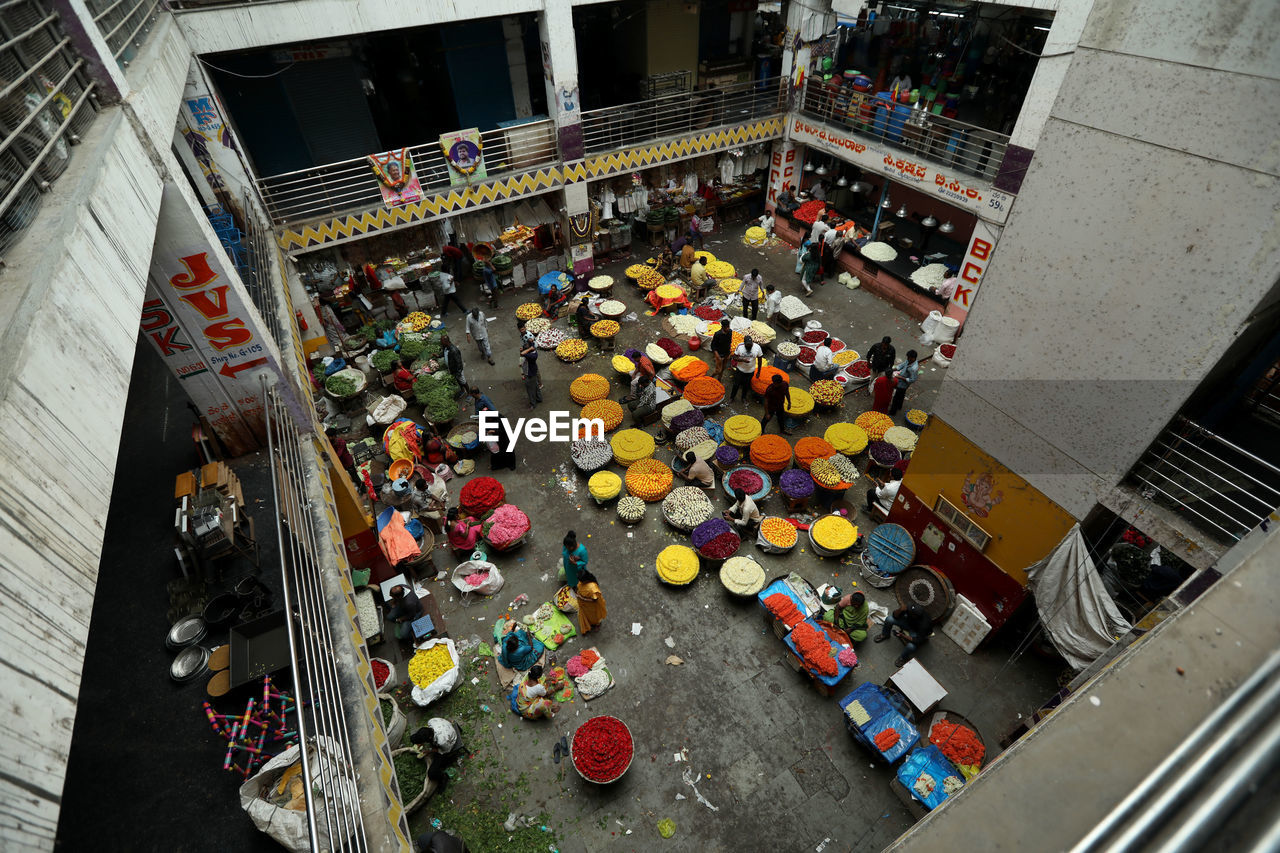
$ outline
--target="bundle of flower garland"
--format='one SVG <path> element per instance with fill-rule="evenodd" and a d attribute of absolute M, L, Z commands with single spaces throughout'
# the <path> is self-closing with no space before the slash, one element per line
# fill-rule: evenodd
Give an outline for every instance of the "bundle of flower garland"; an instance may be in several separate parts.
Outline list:
<path fill-rule="evenodd" d="M 759 592 L 765 585 L 766 576 L 763 567 L 753 558 L 746 556 L 733 556 L 726 560 L 720 571 L 720 579 L 723 585 L 731 592 L 738 595 L 753 595 Z"/>
<path fill-rule="evenodd" d="M 928 417 L 928 413 L 920 409 L 909 409 L 905 416 L 905 420 L 910 424 L 921 427 L 926 424 Z"/>
<path fill-rule="evenodd" d="M 957 766 L 980 766 L 985 754 L 985 747 L 974 731 L 963 725 L 943 720 L 933 725 L 930 730 L 929 741 L 939 747 L 940 751 Z"/>
<path fill-rule="evenodd" d="M 571 442 L 571 457 L 576 467 L 585 472 L 589 473 L 597 470 L 608 464 L 613 457 L 611 446 L 607 441 L 595 439 L 579 439 Z"/>
<path fill-rule="evenodd" d="M 859 476 L 859 472 L 855 464 L 851 461 L 849 457 L 839 453 L 835 453 L 827 459 L 835 468 L 843 482 L 851 484 L 857 480 Z"/>
<path fill-rule="evenodd" d="M 800 622 L 793 628 L 790 636 L 796 648 L 800 653 L 807 667 L 825 676 L 835 676 L 839 671 L 832 645 L 826 634 L 805 622 Z"/>
<path fill-rule="evenodd" d="M 823 438 L 839 452 L 848 455 L 854 455 L 861 452 L 867 447 L 868 437 L 862 428 L 851 423 L 842 422 L 831 425 L 826 431 Z"/>
<path fill-rule="evenodd" d="M 790 405 L 784 403 L 785 411 L 789 414 L 798 417 L 806 416 L 813 411 L 815 404 L 815 398 L 810 392 L 803 389 L 792 387 L 789 392 Z"/>
<path fill-rule="evenodd" d="M 600 500 L 607 500 L 618 496 L 622 487 L 622 478 L 615 473 L 608 471 L 599 471 L 591 476 L 588 481 L 588 489 L 593 498 Z"/>
<path fill-rule="evenodd" d="M 537 334 L 535 340 L 535 344 L 539 349 L 546 350 L 554 350 L 557 346 L 568 338 L 566 332 L 558 328 L 550 327 Z"/>
<path fill-rule="evenodd" d="M 668 321 L 677 334 L 683 336 L 689 336 L 697 334 L 701 321 L 697 317 L 689 314 L 676 314 L 669 317 Z"/>
<path fill-rule="evenodd" d="M 672 359 L 678 359 L 682 357 L 684 353 L 683 348 L 677 343 L 671 339 L 666 337 L 662 337 L 655 343 Z"/>
<path fill-rule="evenodd" d="M 595 322 L 590 327 L 590 332 L 594 337 L 604 339 L 612 338 L 620 331 L 620 324 L 614 320 L 604 319 Z"/>
<path fill-rule="evenodd" d="M 690 583 L 698 574 L 700 562 L 695 551 L 687 546 L 679 545 L 672 545 L 663 549 L 657 556 L 655 563 L 656 572 L 659 578 L 668 584 L 677 585 L 684 585 Z"/>
<path fill-rule="evenodd" d="M 779 479 L 779 486 L 784 495 L 793 499 L 805 498 L 812 495 L 815 487 L 813 479 L 805 470 L 795 469 L 790 469 L 783 472 Z M 797 457 L 801 454 L 799 442 L 796 449 Z M 807 439 L 801 439 L 802 443 Z"/>
<path fill-rule="evenodd" d="M 462 488 L 459 494 L 459 504 L 462 510 L 471 515 L 479 517 L 486 514 L 505 502 L 505 490 L 500 482 L 493 477 L 483 476 L 467 482 Z"/>
<path fill-rule="evenodd" d="M 751 442 L 749 456 L 753 465 L 769 473 L 778 473 L 789 467 L 792 459 L 792 447 L 783 436 L 771 434 L 763 434 Z"/>
<path fill-rule="evenodd" d="M 642 290 L 649 291 L 663 284 L 667 280 L 652 267 L 640 264 L 635 264 L 626 268 L 625 273 L 628 277 L 633 279 Z"/>
<path fill-rule="evenodd" d="M 777 334 L 773 328 L 763 321 L 757 320 L 753 320 L 750 329 L 746 332 L 754 340 L 763 345 L 771 342 L 776 338 Z"/>
<path fill-rule="evenodd" d="M 691 411 L 684 412 L 672 418 L 669 425 L 672 432 L 679 433 L 691 428 L 702 426 L 706 419 L 704 413 L 698 409 L 694 409 Z"/>
<path fill-rule="evenodd" d="M 758 374 L 753 374 L 750 382 L 752 390 L 756 393 L 763 395 L 772 382 L 772 376 L 780 376 L 786 384 L 790 384 L 790 378 L 788 372 L 782 369 L 770 365 L 766 365 L 761 368 Z"/>
<path fill-rule="evenodd" d="M 588 349 L 586 341 L 578 338 L 569 338 L 558 344 L 555 348 L 555 354 L 559 359 L 568 363 L 574 363 L 581 360 L 587 353 Z"/>
<path fill-rule="evenodd" d="M 783 341 L 778 344 L 776 348 L 778 355 L 784 358 L 794 358 L 798 356 L 801 350 L 800 346 L 793 341 Z"/>
<path fill-rule="evenodd" d="M 524 303 L 517 307 L 515 313 L 517 319 L 529 321 L 542 316 L 543 312 L 542 306 L 537 303 Z"/>
<path fill-rule="evenodd" d="M 874 463 L 885 468 L 890 468 L 897 464 L 902 458 L 901 452 L 893 445 L 885 441 L 872 441 L 869 445 L 868 453 Z"/>
<path fill-rule="evenodd" d="M 909 428 L 900 426 L 893 426 L 886 430 L 883 440 L 895 446 L 903 454 L 910 453 L 915 447 L 918 440 L 917 434 Z"/>
<path fill-rule="evenodd" d="M 604 423 L 605 432 L 611 432 L 621 424 L 623 417 L 623 408 L 618 402 L 610 399 L 601 399 L 590 402 L 583 406 L 580 415 L 581 419 L 601 419 Z M 580 430 L 585 433 L 574 438 L 583 438 L 588 429 L 584 426 Z"/>
<path fill-rule="evenodd" d="M 680 382 L 685 383 L 707 374 L 709 368 L 706 362 L 693 355 L 684 355 L 675 359 L 670 366 L 670 371 L 673 377 Z"/>
<path fill-rule="evenodd" d="M 741 459 L 741 454 L 737 447 L 730 445 L 722 445 L 716 448 L 714 455 L 715 460 L 719 465 L 727 467 L 737 465 Z"/>
<path fill-rule="evenodd" d="M 570 389 L 570 396 L 573 401 L 581 405 L 605 398 L 609 395 L 609 384 L 606 378 L 598 374 L 588 373 L 578 377 L 571 382 Z"/>
<path fill-rule="evenodd" d="M 538 317 L 526 322 L 525 327 L 525 331 L 536 336 L 551 327 L 551 320 L 545 317 Z"/>
<path fill-rule="evenodd" d="M 856 527 L 843 516 L 833 514 L 822 517 L 811 528 L 811 534 L 815 543 L 825 550 L 836 552 L 843 552 L 853 545 L 856 539 L 857 533 Z"/>
<path fill-rule="evenodd" d="M 699 376 L 688 382 L 684 390 L 684 399 L 694 405 L 701 406 L 710 405 L 723 399 L 725 395 L 725 389 L 722 383 L 713 377 L 707 376 Z"/>
<path fill-rule="evenodd" d="M 612 277 L 607 275 L 598 275 L 591 278 L 588 282 L 589 289 L 597 291 L 601 291 L 606 290 L 613 285 L 614 281 Z"/>
<path fill-rule="evenodd" d="M 811 463 L 816 459 L 821 458 L 825 459 L 836 453 L 835 448 L 823 438 L 812 436 L 807 436 L 798 440 L 794 448 L 796 466 L 806 472 L 809 470 Z"/>
<path fill-rule="evenodd" d="M 871 369 L 868 361 L 864 359 L 857 359 L 846 366 L 844 370 L 847 375 L 855 379 L 868 379 L 871 375 Z"/>
<path fill-rule="evenodd" d="M 717 283 L 718 288 L 726 295 L 731 295 L 737 293 L 741 288 L 741 279 L 732 277 L 722 277 Z"/>
<path fill-rule="evenodd" d="M 684 486 L 673 489 L 664 499 L 662 505 L 665 518 L 675 527 L 681 530 L 689 531 L 710 518 L 714 512 L 714 508 L 704 489 L 696 486 Z"/>
<path fill-rule="evenodd" d="M 706 264 L 706 271 L 709 277 L 713 279 L 720 279 L 733 277 L 736 271 L 733 265 L 727 262 L 720 260 L 714 260 Z"/>
<path fill-rule="evenodd" d="M 663 348 L 654 343 L 645 346 L 645 354 L 655 365 L 664 366 L 670 363 L 672 358 Z"/>
<path fill-rule="evenodd" d="M 696 251 L 694 257 L 701 260 L 705 266 L 706 265 L 715 262 L 718 258 L 711 252 L 704 249 Z"/>
<path fill-rule="evenodd" d="M 646 503 L 639 498 L 628 495 L 620 498 L 616 508 L 617 517 L 626 523 L 633 524 L 643 520 L 646 509 Z"/>
<path fill-rule="evenodd" d="M 676 435 L 675 444 L 677 450 L 682 452 L 690 450 L 695 446 L 706 441 L 710 440 L 710 435 L 704 427 L 700 426 L 696 426 L 681 431 Z"/>
<path fill-rule="evenodd" d="M 640 429 L 630 428 L 618 432 L 610 440 L 613 459 L 625 467 L 652 456 L 656 448 L 656 444 L 652 435 Z"/>
<path fill-rule="evenodd" d="M 803 620 L 804 615 L 798 608 L 792 598 L 784 593 L 778 592 L 766 597 L 763 602 L 766 609 L 777 619 L 789 628 L 793 625 Z"/>
<path fill-rule="evenodd" d="M 734 415 L 726 420 L 724 426 L 725 440 L 738 447 L 747 447 L 761 435 L 761 427 L 759 419 L 748 415 Z"/>
<path fill-rule="evenodd" d="M 860 358 L 859 353 L 851 349 L 846 349 L 834 354 L 832 360 L 835 365 L 843 366 L 852 363 Z"/>
<path fill-rule="evenodd" d="M 862 413 L 855 418 L 854 424 L 864 430 L 870 441 L 878 441 L 882 440 L 886 431 L 894 425 L 892 418 L 885 414 L 873 411 L 868 411 Z"/>
<path fill-rule="evenodd" d="M 684 290 L 679 286 L 668 283 L 664 283 L 656 288 L 654 292 L 661 299 L 667 301 L 680 299 L 684 294 Z"/>
<path fill-rule="evenodd" d="M 785 519 L 777 517 L 765 517 L 761 522 L 760 533 L 764 539 L 772 545 L 779 548 L 791 548 L 796 544 L 798 536 L 795 526 Z"/>
<path fill-rule="evenodd" d="M 759 246 L 767 242 L 768 238 L 767 233 L 764 228 L 757 226 L 751 226 L 745 230 L 743 241 L 746 245 Z"/>
<path fill-rule="evenodd" d="M 630 359 L 623 355 L 614 355 L 611 361 L 611 365 L 615 371 L 621 374 L 630 374 L 635 368 L 634 362 Z"/>
<path fill-rule="evenodd" d="M 665 497 L 672 487 L 674 473 L 666 464 L 648 457 L 632 463 L 627 470 L 625 481 L 629 493 L 646 501 L 658 501 Z"/>
<path fill-rule="evenodd" d="M 482 526 L 482 533 L 487 541 L 496 548 L 504 548 L 516 542 L 530 531 L 531 525 L 528 515 L 513 504 L 503 504 L 496 508 Z"/>

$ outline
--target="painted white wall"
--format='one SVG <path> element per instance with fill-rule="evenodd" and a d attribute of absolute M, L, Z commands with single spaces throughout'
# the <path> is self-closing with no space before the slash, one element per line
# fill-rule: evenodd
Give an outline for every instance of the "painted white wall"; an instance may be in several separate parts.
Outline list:
<path fill-rule="evenodd" d="M 1253 32 L 1220 23 L 1224 10 L 1176 13 L 1172 3 L 1097 0 L 986 278 L 935 410 L 1079 518 L 1124 475 L 1226 350 L 1280 272 L 1280 166 L 1273 141 L 1280 137 L 1280 63 L 1274 63 L 1280 18 L 1259 19 L 1266 0 L 1234 3 L 1232 21 L 1252 22 Z M 1223 67 L 1198 67 L 1193 61 L 1219 62 Z"/>
<path fill-rule="evenodd" d="M 1048 119 L 1049 113 L 1058 95 L 1094 0 L 1063 0 L 1054 4 L 1057 9 L 1016 123 L 1011 134 L 1010 144 L 1034 149 Z"/>

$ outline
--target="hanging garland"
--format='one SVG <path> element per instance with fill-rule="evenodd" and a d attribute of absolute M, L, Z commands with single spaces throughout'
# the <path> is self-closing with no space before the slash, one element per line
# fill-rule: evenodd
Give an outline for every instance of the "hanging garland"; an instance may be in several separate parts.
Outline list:
<path fill-rule="evenodd" d="M 594 232 L 594 215 L 591 211 L 586 213 L 574 214 L 569 215 L 569 226 L 571 238 L 574 243 L 590 242 Z"/>
<path fill-rule="evenodd" d="M 482 161 L 483 141 L 477 134 L 474 140 L 468 139 L 457 139 L 451 146 L 447 146 L 444 137 L 440 141 L 442 153 L 453 168 L 463 175 L 471 175 L 478 169 Z M 475 153 L 467 158 L 466 162 L 462 161 L 462 154 L 470 154 L 466 148 L 475 148 Z"/>
<path fill-rule="evenodd" d="M 402 148 L 397 151 L 391 151 L 380 154 L 369 155 L 367 158 L 375 175 L 381 183 L 396 192 L 400 191 L 405 187 L 412 176 L 405 166 L 407 148 Z M 394 179 L 391 175 L 391 167 L 393 163 L 398 169 L 399 177 Z"/>

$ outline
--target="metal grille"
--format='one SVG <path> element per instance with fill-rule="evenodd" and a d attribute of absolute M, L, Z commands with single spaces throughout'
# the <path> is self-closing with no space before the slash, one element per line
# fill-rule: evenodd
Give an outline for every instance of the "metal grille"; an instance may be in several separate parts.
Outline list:
<path fill-rule="evenodd" d="M 112 52 L 113 57 L 124 67 L 135 57 L 142 43 L 154 24 L 160 4 L 158 0 L 86 0 L 86 5 L 96 24 Z"/>
<path fill-rule="evenodd" d="M 594 153 L 629 147 L 667 137 L 691 135 L 712 129 L 744 123 L 781 114 L 786 108 L 784 78 L 774 78 L 691 92 L 685 92 L 581 113 L 585 153 Z"/>
<path fill-rule="evenodd" d="M 94 117 L 93 88 L 83 71 L 84 61 L 75 54 L 58 24 L 58 15 L 36 0 L 11 0 L 0 3 L 0 134 L 4 136 L 0 146 L 0 253 L 7 251 L 36 216 L 43 195 L 68 166 L 72 148 Z"/>
<path fill-rule="evenodd" d="M 301 744 L 328 744 L 332 749 L 301 750 L 311 849 L 322 850 L 317 833 L 322 825 L 332 843 L 325 849 L 361 851 L 368 849 L 349 734 L 343 710 L 344 703 L 322 585 L 321 568 L 316 558 L 321 542 L 328 543 L 328 535 L 318 536 L 315 519 L 305 485 L 315 461 L 304 460 L 300 437 L 281 398 L 265 376 L 261 379 L 263 397 L 267 402 L 267 432 L 273 482 L 276 528 L 280 546 L 286 617 L 298 708 L 298 735 Z M 314 802 L 316 792 L 324 792 L 323 803 Z"/>
<path fill-rule="evenodd" d="M 941 116 L 922 112 L 913 117 L 910 109 L 887 100 L 841 88 L 811 81 L 806 83 L 800 112 L 848 129 L 858 136 L 870 137 L 943 166 L 989 180 L 995 177 L 1004 158 L 1010 136 Z"/>
<path fill-rule="evenodd" d="M 254 201 L 246 194 L 242 202 L 242 208 L 245 213 L 245 233 L 242 238 L 244 247 L 243 260 L 238 259 L 236 264 L 252 300 L 260 313 L 278 347 L 283 348 L 285 339 L 278 307 L 276 284 L 273 280 L 272 255 L 274 250 L 271 232 L 255 215 Z"/>

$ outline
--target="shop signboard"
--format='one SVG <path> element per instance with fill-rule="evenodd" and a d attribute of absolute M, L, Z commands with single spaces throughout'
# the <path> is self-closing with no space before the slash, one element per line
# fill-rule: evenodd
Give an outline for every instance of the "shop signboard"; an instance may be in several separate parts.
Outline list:
<path fill-rule="evenodd" d="M 825 124 L 794 118 L 789 129 L 790 139 L 826 152 L 863 169 L 886 175 L 894 181 L 906 184 L 984 219 L 1001 224 L 1005 222 L 1012 199 L 1008 194 L 992 189 L 989 184 L 955 172 L 943 171 L 922 157 L 893 148 L 869 137 L 862 137 L 834 129 Z"/>
<path fill-rule="evenodd" d="M 149 339 L 230 454 L 239 455 L 260 446 L 265 440 L 264 408 L 259 381 L 261 370 L 272 370 L 278 358 L 242 285 L 228 270 L 224 253 L 212 247 L 182 194 L 170 183 L 165 190 L 140 324 L 141 333 Z"/>
<path fill-rule="evenodd" d="M 959 281 L 951 300 L 951 308 L 968 313 L 971 308 L 983 275 L 989 263 L 1002 228 L 980 219 L 976 223 L 962 262 L 958 275 Z"/>
<path fill-rule="evenodd" d="M 777 197 L 788 185 L 794 190 L 798 187 L 797 175 L 800 168 L 797 145 L 784 139 L 773 142 L 771 154 L 767 201 L 770 206 L 776 204 Z"/>
<path fill-rule="evenodd" d="M 423 193 L 412 158 L 406 147 L 397 150 L 371 155 L 367 158 L 378 182 L 384 205 L 388 207 L 393 207 L 418 203 L 423 200 Z"/>
<path fill-rule="evenodd" d="M 474 180 L 484 179 L 487 174 L 483 156 L 483 146 L 480 131 L 476 128 L 462 130 L 441 134 L 439 140 L 442 152 L 449 165 L 450 185 L 468 184 Z"/>

